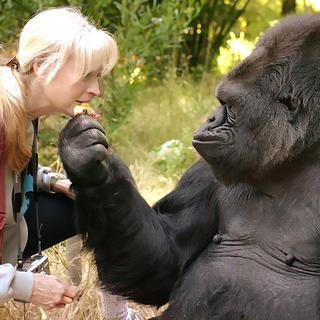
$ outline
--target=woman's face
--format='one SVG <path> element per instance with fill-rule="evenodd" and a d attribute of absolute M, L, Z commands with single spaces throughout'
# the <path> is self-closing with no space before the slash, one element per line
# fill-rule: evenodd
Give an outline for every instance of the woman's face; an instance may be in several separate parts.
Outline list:
<path fill-rule="evenodd" d="M 75 72 L 77 67 L 75 61 L 71 59 L 69 59 L 60 70 L 59 70 L 51 81 L 47 83 L 46 81 L 45 75 L 35 75 L 35 81 L 32 82 L 30 93 L 31 101 L 29 101 L 29 113 L 36 117 L 46 114 L 57 112 L 66 113 L 73 117 L 73 110 L 76 105 L 85 102 L 89 103 L 95 96 L 99 96 L 100 94 L 98 79 L 100 75 L 100 70 L 94 70 L 81 79 L 76 82 L 73 81 Z"/>

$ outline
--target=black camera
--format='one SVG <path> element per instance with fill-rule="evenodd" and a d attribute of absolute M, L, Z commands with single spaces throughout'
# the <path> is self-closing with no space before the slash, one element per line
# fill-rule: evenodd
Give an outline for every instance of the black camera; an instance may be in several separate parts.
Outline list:
<path fill-rule="evenodd" d="M 38 273 L 50 275 L 49 262 L 48 257 L 40 254 L 36 254 L 23 261 L 23 263 L 22 267 L 18 267 L 18 271 Z M 18 299 L 13 299 L 18 302 L 26 303 L 26 301 Z"/>
<path fill-rule="evenodd" d="M 50 274 L 49 263 L 48 257 L 44 255 L 37 254 L 27 259 L 23 262 L 23 267 L 21 271 L 29 271 L 35 273 Z"/>

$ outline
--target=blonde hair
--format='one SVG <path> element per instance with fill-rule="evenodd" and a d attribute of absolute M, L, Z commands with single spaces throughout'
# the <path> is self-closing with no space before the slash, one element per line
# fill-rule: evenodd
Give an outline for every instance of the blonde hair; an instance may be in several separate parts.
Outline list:
<path fill-rule="evenodd" d="M 117 45 L 112 36 L 107 32 L 94 26 L 79 10 L 69 7 L 48 9 L 39 13 L 29 20 L 20 34 L 19 45 L 16 57 L 19 62 L 19 70 L 1 65 L 0 70 L 0 125 L 4 137 L 6 162 L 11 169 L 18 172 L 22 170 L 31 156 L 31 149 L 28 143 L 27 130 L 28 116 L 24 107 L 26 99 L 25 95 L 27 83 L 25 80 L 32 71 L 33 65 L 36 58 L 41 59 L 41 64 L 37 74 L 46 76 L 46 80 L 50 82 L 65 63 L 72 57 L 78 66 L 73 81 L 77 81 L 92 71 L 100 69 L 102 75 L 109 73 L 116 63 L 118 55 Z"/>

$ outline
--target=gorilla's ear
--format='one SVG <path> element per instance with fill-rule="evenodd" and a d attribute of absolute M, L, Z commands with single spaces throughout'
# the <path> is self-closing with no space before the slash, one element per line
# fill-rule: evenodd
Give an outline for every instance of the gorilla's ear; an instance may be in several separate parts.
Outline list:
<path fill-rule="evenodd" d="M 296 119 L 299 112 L 303 108 L 303 104 L 302 100 L 298 97 L 291 95 L 293 94 L 288 94 L 287 96 L 280 98 L 279 97 L 279 102 L 287 107 L 288 111 L 289 111 L 288 122 L 293 123 L 294 123 Z"/>

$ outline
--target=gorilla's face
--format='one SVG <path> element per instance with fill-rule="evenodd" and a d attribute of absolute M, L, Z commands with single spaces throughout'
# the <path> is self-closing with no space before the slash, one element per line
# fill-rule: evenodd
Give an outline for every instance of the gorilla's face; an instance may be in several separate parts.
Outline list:
<path fill-rule="evenodd" d="M 293 24 L 289 18 L 267 31 L 265 35 L 259 42 L 253 53 L 229 73 L 216 89 L 216 96 L 221 105 L 217 108 L 213 116 L 196 131 L 193 140 L 193 145 L 199 153 L 212 167 L 217 177 L 227 183 L 264 179 L 270 170 L 300 155 L 306 147 L 312 146 L 319 141 L 320 112 L 320 15 L 310 15 L 309 25 L 303 26 L 307 28 L 302 33 L 298 28 L 296 19 Z"/>

